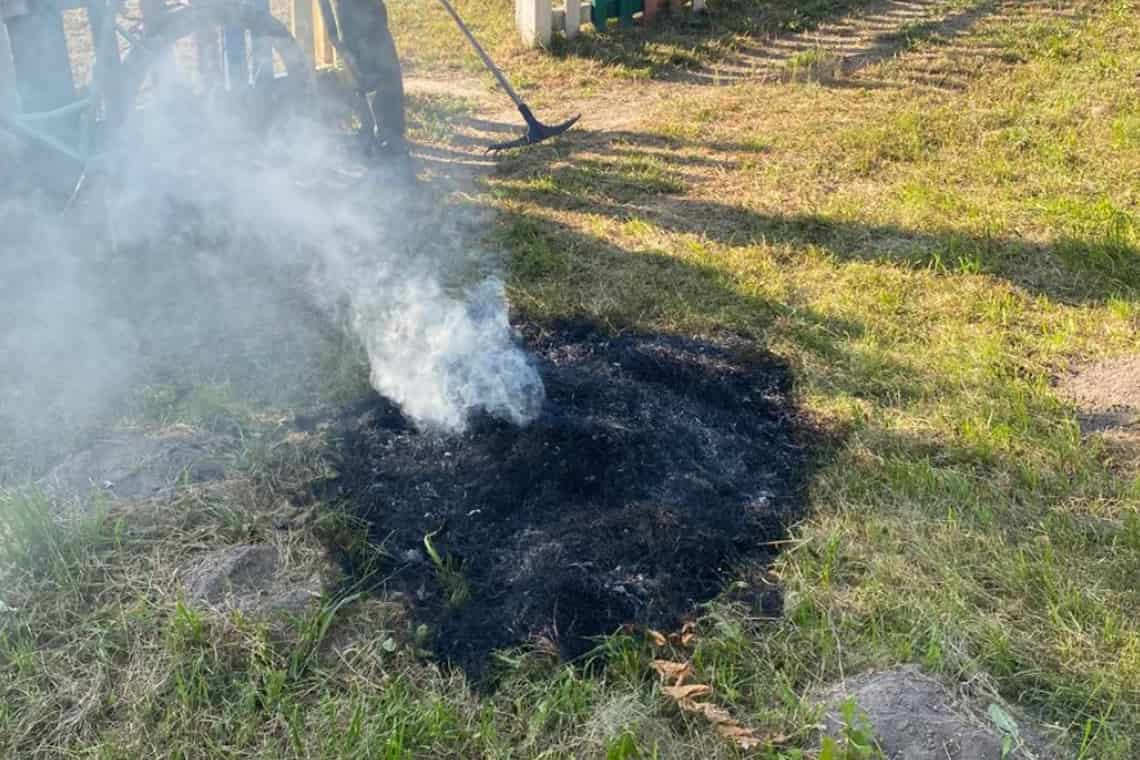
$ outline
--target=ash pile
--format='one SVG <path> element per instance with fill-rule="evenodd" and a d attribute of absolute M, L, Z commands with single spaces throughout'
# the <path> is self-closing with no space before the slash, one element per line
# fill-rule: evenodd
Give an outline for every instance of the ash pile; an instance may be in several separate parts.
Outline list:
<path fill-rule="evenodd" d="M 524 427 L 476 413 L 463 432 L 446 434 L 419 431 L 395 405 L 377 396 L 345 416 L 340 423 L 338 490 L 392 559 L 384 578 L 405 593 L 429 627 L 434 653 L 471 674 L 483 674 L 491 651 L 521 644 L 554 643 L 564 658 L 580 657 L 594 645 L 593 639 L 629 624 L 670 627 L 721 591 L 745 558 L 767 560 L 775 553 L 770 545 L 800 513 L 807 462 L 805 428 L 789 399 L 789 371 L 782 361 L 739 340 L 705 342 L 669 336 L 604 335 L 586 324 L 520 327 L 523 342 L 545 384 L 546 396 L 538 417 Z"/>

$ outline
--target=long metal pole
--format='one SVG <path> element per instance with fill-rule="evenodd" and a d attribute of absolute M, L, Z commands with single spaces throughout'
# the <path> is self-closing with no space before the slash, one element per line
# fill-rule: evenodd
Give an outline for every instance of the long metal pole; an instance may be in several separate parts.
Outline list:
<path fill-rule="evenodd" d="M 525 108 L 525 103 L 515 91 L 503 73 L 492 60 L 460 17 L 448 0 L 438 0 L 453 19 L 471 44 L 486 66 L 496 78 L 500 84 L 518 108 Z"/>

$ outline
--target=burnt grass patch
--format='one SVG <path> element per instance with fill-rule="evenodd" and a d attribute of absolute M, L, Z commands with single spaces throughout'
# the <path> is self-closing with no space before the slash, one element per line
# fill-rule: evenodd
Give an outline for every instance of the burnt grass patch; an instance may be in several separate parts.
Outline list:
<path fill-rule="evenodd" d="M 807 426 L 790 401 L 790 374 L 784 361 L 739 339 L 700 341 L 672 336 L 634 334 L 608 335 L 584 325 L 521 326 L 520 333 L 546 384 L 546 400 L 541 416 L 524 428 L 479 415 L 462 434 L 430 434 L 415 429 L 393 404 L 377 396 L 345 413 L 338 425 L 339 472 L 334 490 L 367 525 L 371 539 L 384 547 L 383 584 L 402 592 L 431 632 L 429 646 L 437 656 L 481 678 L 493 650 L 543 640 L 553 643 L 565 658 L 579 657 L 595 645 L 595 638 L 631 623 L 669 629 L 723 589 L 743 560 L 769 561 L 789 522 L 800 516 L 807 469 Z M 336 551 L 350 576 L 363 572 L 351 551 Z"/>

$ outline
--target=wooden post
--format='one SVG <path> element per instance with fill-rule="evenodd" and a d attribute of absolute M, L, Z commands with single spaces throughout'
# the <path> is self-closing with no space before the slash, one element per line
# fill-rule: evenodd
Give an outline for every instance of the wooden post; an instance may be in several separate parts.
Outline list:
<path fill-rule="evenodd" d="M 552 33 L 552 0 L 516 0 L 516 23 L 524 44 L 533 47 L 538 46 L 545 47 L 550 44 Z"/>
<path fill-rule="evenodd" d="M 322 16 L 317 12 L 314 22 L 314 61 L 317 68 L 336 66 L 335 49 L 329 39 Z"/>
<path fill-rule="evenodd" d="M 579 34 L 581 23 L 581 0 L 566 0 L 564 16 L 565 20 L 565 35 L 567 39 L 573 39 Z"/>
<path fill-rule="evenodd" d="M 0 112 L 12 113 L 20 110 L 20 103 L 11 51 L 6 26 L 0 18 Z"/>
<path fill-rule="evenodd" d="M 337 66 L 338 60 L 335 49 L 330 43 L 317 0 L 293 0 L 291 8 L 291 31 L 316 68 Z"/>

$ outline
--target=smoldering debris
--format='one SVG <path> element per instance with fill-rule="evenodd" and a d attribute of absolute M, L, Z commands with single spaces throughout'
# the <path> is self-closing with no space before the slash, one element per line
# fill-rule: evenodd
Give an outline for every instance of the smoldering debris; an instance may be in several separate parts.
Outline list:
<path fill-rule="evenodd" d="M 770 556 L 764 542 L 780 537 L 799 511 L 806 466 L 805 429 L 790 400 L 788 371 L 782 360 L 741 343 L 643 335 L 606 336 L 583 324 L 541 328 L 530 324 L 522 329 L 547 390 L 539 415 L 525 428 L 479 414 L 465 432 L 446 434 L 419 431 L 392 403 L 377 397 L 341 420 L 341 474 L 333 486 L 368 524 L 372 535 L 396 561 L 384 570 L 386 581 L 404 590 L 433 630 L 433 647 L 440 656 L 480 675 L 492 650 L 541 638 L 555 641 L 565 656 L 577 656 L 591 646 L 591 638 L 632 622 L 667 627 L 721 590 L 737 559 Z M 340 552 L 349 572 L 356 570 L 352 555 Z M 440 559 L 425 556 L 425 535 Z"/>
<path fill-rule="evenodd" d="M 542 391 L 537 376 L 513 341 L 507 321 L 507 303 L 490 255 L 480 255 L 477 238 L 462 223 L 463 211 L 438 199 L 426 200 L 410 178 L 388 166 L 373 167 L 355 177 L 344 171 L 344 146 L 327 131 L 296 117 L 249 160 L 250 145 L 234 138 L 231 120 L 198 115 L 194 137 L 181 136 L 176 111 L 160 99 L 139 131 L 139 144 L 156 146 L 156 158 L 128 170 L 135 191 L 124 198 L 133 218 L 168 220 L 156 228 L 163 235 L 189 207 L 195 210 L 194 226 L 187 233 L 224 249 L 225 255 L 270 273 L 302 280 L 312 302 L 342 315 L 367 352 L 374 389 L 401 404 L 410 417 L 425 427 L 460 430 L 471 412 L 482 411 L 520 423 L 530 418 Z M 136 226 L 133 240 L 154 240 L 156 229 Z M 466 266 L 482 259 L 478 268 Z"/>
<path fill-rule="evenodd" d="M 483 254 L 462 210 L 377 167 L 367 167 L 345 148 L 345 137 L 299 117 L 271 136 L 246 131 L 217 105 L 189 99 L 175 77 L 157 79 L 145 105 L 123 126 L 124 141 L 108 171 L 88 182 L 85 200 L 65 215 L 55 199 L 0 198 L 0 289 L 0 344 L 3 348 L 0 427 L 6 441 L 0 454 L 18 464 L 0 469 L 0 481 L 18 476 L 24 464 L 17 450 L 33 451 L 47 438 L 62 438 L 120 417 L 130 388 L 153 383 L 157 366 L 166 380 L 224 383 L 240 377 L 240 393 L 251 399 L 284 399 L 283 389 L 312 381 L 329 330 L 346 329 L 366 354 L 375 389 L 402 404 L 409 417 L 426 428 L 458 431 L 472 413 L 484 412 L 517 422 L 527 421 L 543 396 L 539 377 L 513 339 L 494 258 Z M 310 398 L 315 394 L 307 387 L 292 396 Z"/>

